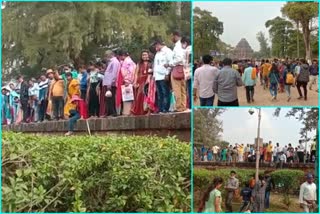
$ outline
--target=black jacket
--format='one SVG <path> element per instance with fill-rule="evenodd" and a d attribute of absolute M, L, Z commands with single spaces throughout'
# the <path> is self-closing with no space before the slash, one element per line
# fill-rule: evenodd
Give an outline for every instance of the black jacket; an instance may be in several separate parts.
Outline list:
<path fill-rule="evenodd" d="M 29 98 L 28 92 L 28 88 L 29 88 L 26 82 L 24 80 L 21 84 L 20 89 L 20 100 L 23 101 L 27 101 Z"/>

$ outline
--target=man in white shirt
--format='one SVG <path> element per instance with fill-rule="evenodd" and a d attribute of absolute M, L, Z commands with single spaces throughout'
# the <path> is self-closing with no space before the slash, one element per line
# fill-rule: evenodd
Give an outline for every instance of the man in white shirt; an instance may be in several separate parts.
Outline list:
<path fill-rule="evenodd" d="M 314 181 L 313 176 L 311 173 L 308 173 L 306 177 L 308 179 L 302 185 L 301 183 L 300 190 L 299 199 L 300 207 L 303 208 L 305 213 L 313 212 L 315 211 L 317 207 L 316 202 L 316 191 L 317 191 L 315 183 L 312 181 Z"/>
<path fill-rule="evenodd" d="M 213 91 L 213 83 L 216 76 L 219 70 L 215 67 L 210 65 L 212 58 L 210 55 L 206 55 L 202 57 L 202 59 L 204 64 L 200 67 L 195 70 L 193 86 L 194 90 L 193 93 L 195 98 L 194 100 L 198 99 L 196 98 L 197 94 L 199 93 L 200 103 L 201 106 L 211 106 L 212 108 L 214 101 L 214 97 L 215 95 Z"/>
<path fill-rule="evenodd" d="M 219 147 L 218 146 L 214 146 L 212 147 L 213 155 L 213 161 L 219 160 L 218 159 L 218 153 Z"/>
<path fill-rule="evenodd" d="M 170 73 L 170 65 L 174 63 L 172 62 L 173 58 L 173 54 L 172 50 L 167 47 L 161 40 L 156 40 L 153 44 L 157 52 L 154 59 L 153 70 L 153 76 L 156 82 L 157 96 L 158 101 L 159 113 L 166 113 L 169 111 L 170 103 L 170 91 L 169 87 L 168 76 Z"/>
<path fill-rule="evenodd" d="M 173 60 L 171 65 L 172 69 L 171 74 L 171 84 L 173 92 L 175 96 L 176 104 L 176 111 L 178 112 L 182 112 L 186 110 L 187 110 L 186 105 L 186 86 L 184 76 L 184 72 L 183 68 L 184 62 L 184 58 L 185 52 L 181 44 L 181 36 L 180 32 L 176 31 L 175 30 L 172 34 L 172 40 L 175 44 L 173 51 Z M 180 75 L 175 75 L 177 74 L 182 74 Z"/>

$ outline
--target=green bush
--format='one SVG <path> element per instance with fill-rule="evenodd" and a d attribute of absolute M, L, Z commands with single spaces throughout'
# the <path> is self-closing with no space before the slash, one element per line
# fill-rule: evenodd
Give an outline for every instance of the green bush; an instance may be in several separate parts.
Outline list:
<path fill-rule="evenodd" d="M 2 143 L 2 212 L 9 212 L 89 212 L 165 212 L 190 211 L 190 146 L 182 143 L 173 138 L 141 137 L 111 136 L 98 137 L 78 136 L 66 138 L 57 136 L 31 135 L 3 132 Z"/>
<path fill-rule="evenodd" d="M 285 169 L 281 170 L 278 170 L 271 173 L 271 176 L 273 179 L 277 188 L 280 192 L 287 193 L 292 193 L 296 191 L 300 188 L 300 184 L 304 181 L 304 172 L 300 170 L 292 170 Z"/>

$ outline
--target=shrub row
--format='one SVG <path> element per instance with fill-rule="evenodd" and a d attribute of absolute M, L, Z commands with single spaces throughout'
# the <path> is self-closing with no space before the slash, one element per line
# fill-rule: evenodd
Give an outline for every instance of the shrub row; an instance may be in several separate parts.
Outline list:
<path fill-rule="evenodd" d="M 180 212 L 190 212 L 190 146 L 182 143 L 174 138 L 159 138 L 151 136 L 143 137 L 112 136 L 100 137 L 75 136 L 70 138 L 56 136 L 32 135 L 3 132 L 2 142 L 2 212 L 25 212 L 29 211 L 54 212 Z"/>

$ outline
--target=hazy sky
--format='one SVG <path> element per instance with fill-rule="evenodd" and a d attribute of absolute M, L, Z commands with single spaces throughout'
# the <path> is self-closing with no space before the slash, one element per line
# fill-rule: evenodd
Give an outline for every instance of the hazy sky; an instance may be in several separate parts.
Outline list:
<path fill-rule="evenodd" d="M 299 133 L 302 126 L 301 122 L 300 122 L 293 117 L 285 117 L 285 115 L 291 108 L 282 108 L 281 113 L 279 117 L 274 117 L 273 114 L 275 110 L 274 108 L 262 108 L 261 119 L 261 130 L 260 135 L 264 142 L 271 140 L 274 144 L 278 142 L 281 146 L 288 145 L 290 142 L 293 146 L 297 146 L 300 138 L 300 134 Z M 223 121 L 223 130 L 222 139 L 225 140 L 233 145 L 236 143 L 252 144 L 257 136 L 258 114 L 258 110 L 254 109 L 255 113 L 251 116 L 248 112 L 249 108 L 239 108 L 237 109 L 229 109 L 222 114 L 219 118 Z M 308 132 L 308 137 L 315 137 L 315 132 Z M 308 142 L 308 149 L 310 144 Z"/>
<path fill-rule="evenodd" d="M 255 51 L 259 51 L 259 43 L 256 38 L 256 34 L 260 31 L 264 32 L 267 37 L 268 35 L 268 31 L 265 27 L 265 22 L 278 16 L 282 16 L 281 9 L 285 2 L 194 2 L 194 7 L 198 6 L 202 9 L 208 10 L 221 21 L 223 22 L 224 28 L 224 32 L 220 37 L 222 41 L 235 47 L 241 38 L 246 38 L 250 45 Z"/>

